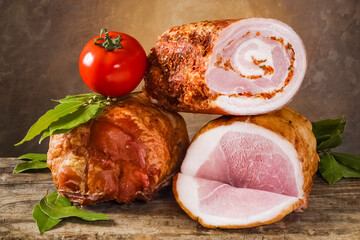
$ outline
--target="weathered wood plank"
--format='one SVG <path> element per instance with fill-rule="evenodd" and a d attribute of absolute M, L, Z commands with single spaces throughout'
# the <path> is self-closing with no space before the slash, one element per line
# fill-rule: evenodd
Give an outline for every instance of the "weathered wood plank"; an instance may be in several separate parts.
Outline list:
<path fill-rule="evenodd" d="M 169 187 L 160 192 L 156 199 L 149 203 L 137 202 L 127 205 L 114 202 L 103 203 L 87 208 L 92 211 L 104 213 L 110 215 L 111 221 L 87 222 L 74 218 L 63 221 L 55 228 L 40 235 L 32 216 L 33 206 L 38 203 L 47 190 L 54 190 L 54 185 L 49 171 L 38 171 L 34 173 L 28 173 L 12 174 L 12 170 L 18 161 L 14 159 L 0 159 L 0 239 L 107 239 L 111 238 L 122 239 L 254 239 L 360 239 L 360 180 L 350 179 L 343 180 L 331 187 L 319 176 L 315 178 L 313 191 L 310 196 L 308 209 L 301 213 L 292 213 L 279 222 L 268 225 L 245 229 L 236 229 L 228 230 L 204 228 L 187 216 L 177 204 Z"/>

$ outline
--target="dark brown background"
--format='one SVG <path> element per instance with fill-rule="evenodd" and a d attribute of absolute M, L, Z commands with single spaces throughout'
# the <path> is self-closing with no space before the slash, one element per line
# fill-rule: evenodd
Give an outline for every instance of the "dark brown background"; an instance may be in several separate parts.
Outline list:
<path fill-rule="evenodd" d="M 312 121 L 344 115 L 348 121 L 344 143 L 340 150 L 355 153 L 360 153 L 360 100 L 360 11 L 360 1 L 356 0 L 341 1 L 313 0 L 287 0 L 281 1 L 259 0 L 238 1 L 192 0 L 171 1 L 161 0 L 96 1 L 80 0 L 39 0 L 35 1 L 23 0 L 0 0 L 0 104 L 1 108 L 0 127 L 0 157 L 17 156 L 29 152 L 45 152 L 47 148 L 47 140 L 41 145 L 37 145 L 37 139 L 17 147 L 12 145 L 22 139 L 29 127 L 46 111 L 55 105 L 49 99 L 59 99 L 66 95 L 90 92 L 81 80 L 78 70 L 78 58 L 84 44 L 97 34 L 102 27 L 127 33 L 138 39 L 148 53 L 158 36 L 172 26 L 196 21 L 235 18 L 261 17 L 278 19 L 292 26 L 304 41 L 308 55 L 308 70 L 300 91 L 290 105 Z M 204 124 L 215 116 L 195 114 L 184 114 L 191 137 Z"/>

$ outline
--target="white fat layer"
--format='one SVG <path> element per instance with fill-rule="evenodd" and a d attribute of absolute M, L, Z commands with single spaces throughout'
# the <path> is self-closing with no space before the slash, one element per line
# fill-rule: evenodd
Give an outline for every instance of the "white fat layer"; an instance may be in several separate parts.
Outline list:
<path fill-rule="evenodd" d="M 176 186 L 176 190 L 178 194 L 178 201 L 180 201 L 193 215 L 198 216 L 200 215 L 198 207 L 199 201 L 197 188 L 198 188 L 197 184 L 194 179 L 195 178 L 191 177 L 179 173 L 177 177 Z"/>
<path fill-rule="evenodd" d="M 181 167 L 181 173 L 188 176 L 195 176 L 200 167 L 208 160 L 211 154 L 218 145 L 223 135 L 230 131 L 235 132 L 255 134 L 268 139 L 278 146 L 288 157 L 293 166 L 294 171 L 293 173 L 295 177 L 298 193 L 298 198 L 304 199 L 304 193 L 302 188 L 304 182 L 301 163 L 298 159 L 298 155 L 294 147 L 291 143 L 281 136 L 265 128 L 252 123 L 240 122 L 235 122 L 230 125 L 223 125 L 207 131 L 199 136 L 190 146 L 187 151 L 187 153 Z"/>
<path fill-rule="evenodd" d="M 230 41 L 237 36 L 241 36 L 248 31 L 253 33 L 259 31 L 262 37 L 269 37 L 274 36 L 278 38 L 283 38 L 285 44 L 290 43 L 295 52 L 294 73 L 292 79 L 282 92 L 278 92 L 272 99 L 265 99 L 258 97 L 253 97 L 235 96 L 231 97 L 227 96 L 220 96 L 214 101 L 214 105 L 222 109 L 229 114 L 238 115 L 255 115 L 269 112 L 280 108 L 287 104 L 292 99 L 299 89 L 305 75 L 307 64 L 305 47 L 301 39 L 291 27 L 277 20 L 260 18 L 251 18 L 238 21 L 232 24 L 228 28 L 224 29 L 214 47 L 214 52 L 220 52 L 223 47 Z M 260 49 L 264 48 L 266 49 L 266 44 L 263 43 Z M 264 54 L 261 52 L 267 52 L 267 50 L 261 50 L 259 54 Z M 248 75 L 246 71 L 242 73 Z M 212 68 L 213 66 L 208 67 Z"/>
<path fill-rule="evenodd" d="M 274 68 L 272 57 L 272 51 L 275 46 L 271 46 L 265 43 L 259 38 L 250 38 L 242 43 L 236 50 L 235 55 L 235 59 L 234 66 L 238 71 L 247 75 L 264 75 L 264 70 L 253 64 L 253 58 L 257 60 L 266 60 L 265 65 L 270 66 Z M 241 59 L 243 59 L 251 65 L 254 65 L 254 67 L 250 68 L 241 64 Z M 244 55 L 240 54 L 242 52 L 252 45 L 251 50 L 245 51 Z"/>
<path fill-rule="evenodd" d="M 230 225 L 241 226 L 253 224 L 259 222 L 265 222 L 275 218 L 280 215 L 283 210 L 286 209 L 291 208 L 291 206 L 299 201 L 299 199 L 295 197 L 286 196 L 287 200 L 280 202 L 276 206 L 258 214 L 252 216 L 248 218 L 228 218 L 205 214 L 200 211 L 199 209 L 198 188 L 198 184 L 195 177 L 187 176 L 180 173 L 177 180 L 176 185 L 176 189 L 178 193 L 178 201 L 180 201 L 186 209 L 187 209 L 196 217 L 200 218 L 204 224 L 220 227 L 225 226 L 223 227 Z M 260 190 L 252 190 L 255 191 L 262 191 Z M 275 195 L 277 193 L 272 193 Z"/>
<path fill-rule="evenodd" d="M 287 91 L 279 92 L 271 99 L 264 99 L 260 97 L 251 97 L 241 96 L 233 97 L 222 95 L 217 98 L 214 105 L 215 105 L 226 112 L 233 115 L 256 115 L 270 112 L 281 108 L 287 104 L 293 97 L 296 93 L 298 89 L 293 88 L 291 89 L 287 89 Z M 293 82 L 291 80 L 290 84 Z"/>

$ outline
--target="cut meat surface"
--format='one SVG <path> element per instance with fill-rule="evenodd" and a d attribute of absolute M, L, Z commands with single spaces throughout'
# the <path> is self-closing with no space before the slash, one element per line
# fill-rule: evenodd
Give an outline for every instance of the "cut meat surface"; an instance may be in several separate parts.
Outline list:
<path fill-rule="evenodd" d="M 201 178 L 223 182 L 238 188 L 248 188 L 262 190 L 297 197 L 298 195 L 295 176 L 288 173 L 294 173 L 294 168 L 287 156 L 278 145 L 275 145 L 272 140 L 256 134 L 229 131 L 222 136 L 216 149 L 210 154 L 209 159 L 202 164 L 195 176 Z"/>
<path fill-rule="evenodd" d="M 201 224 L 207 227 L 238 228 L 249 227 L 271 223 L 279 220 L 292 211 L 306 208 L 311 187 L 312 177 L 316 171 L 319 158 L 316 152 L 316 141 L 311 129 L 311 125 L 303 116 L 288 108 L 263 115 L 246 117 L 222 117 L 210 122 L 197 133 L 189 147 L 179 173 L 173 183 L 174 194 L 181 207 L 194 219 L 198 219 Z"/>
<path fill-rule="evenodd" d="M 207 21 L 174 27 L 161 35 L 149 56 L 149 64 L 145 79 L 144 91 L 154 102 L 171 110 L 180 111 L 227 114 L 228 115 L 254 115 L 266 113 L 281 108 L 292 99 L 300 87 L 306 71 L 307 64 L 305 48 L 299 36 L 286 24 L 274 19 L 252 18 L 248 19 Z"/>
<path fill-rule="evenodd" d="M 279 203 L 284 203 L 291 204 L 297 201 L 297 198 L 293 197 L 288 197 L 281 194 L 274 194 L 268 191 L 263 191 L 244 188 L 233 187 L 232 185 L 224 184 L 204 179 L 196 179 L 196 184 L 198 185 L 199 209 L 200 212 L 208 215 L 214 215 L 222 217 L 235 218 L 250 218 L 262 214 L 271 209 L 278 207 Z"/>
<path fill-rule="evenodd" d="M 187 211 L 192 215 L 197 217 L 202 225 L 209 227 L 219 226 L 234 227 L 248 227 L 250 222 L 257 225 L 264 223 L 269 219 L 285 215 L 293 211 L 299 205 L 298 198 L 270 192 L 244 188 L 237 188 L 230 185 L 215 181 L 208 180 L 201 178 L 195 178 L 180 173 L 176 178 L 176 187 L 179 202 L 188 208 Z"/>
<path fill-rule="evenodd" d="M 217 61 L 213 56 L 206 74 L 207 84 L 211 90 L 224 94 L 235 94 L 247 92 L 254 94 L 260 94 L 264 92 L 269 92 L 276 91 L 287 78 L 288 69 L 291 65 L 289 57 L 291 56 L 283 46 L 276 40 L 269 40 L 265 38 L 256 37 L 256 33 L 255 37 L 247 34 L 241 42 L 233 41 L 221 50 L 214 49 L 214 54 L 217 54 Z M 236 44 L 237 49 L 227 49 Z M 266 66 L 270 72 L 265 72 Z M 219 75 L 225 74 L 226 78 Z M 226 81 L 220 81 L 220 79 L 226 79 Z M 243 73 L 247 73 L 246 77 Z M 216 45 L 218 49 L 220 47 Z"/>

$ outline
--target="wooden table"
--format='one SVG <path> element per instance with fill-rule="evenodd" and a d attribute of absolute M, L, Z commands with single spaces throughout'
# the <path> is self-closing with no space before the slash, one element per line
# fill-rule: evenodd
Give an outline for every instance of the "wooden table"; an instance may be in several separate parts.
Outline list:
<path fill-rule="evenodd" d="M 137 202 L 127 205 L 114 202 L 103 203 L 86 208 L 91 211 L 105 213 L 110 217 L 112 221 L 87 222 L 74 218 L 66 219 L 53 229 L 40 235 L 35 222 L 32 218 L 32 209 L 46 193 L 49 188 L 50 192 L 54 187 L 49 170 L 42 170 L 29 173 L 12 174 L 12 170 L 19 160 L 3 157 L 0 161 L 0 239 L 190 239 L 316 239 L 360 239 L 360 181 L 356 179 L 348 179 L 342 180 L 331 187 L 319 176 L 316 176 L 313 189 L 311 193 L 308 207 L 303 213 L 291 213 L 279 222 L 268 225 L 245 229 L 228 230 L 216 229 L 206 229 L 188 217 L 177 204 L 169 187 L 160 192 L 156 198 L 150 203 Z"/>

